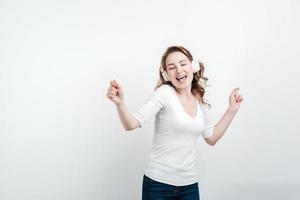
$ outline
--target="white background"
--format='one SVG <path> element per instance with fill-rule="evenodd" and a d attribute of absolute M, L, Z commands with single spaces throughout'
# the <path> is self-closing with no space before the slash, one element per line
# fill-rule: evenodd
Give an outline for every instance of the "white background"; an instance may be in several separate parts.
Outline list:
<path fill-rule="evenodd" d="M 8 1 L 0 0 L 0 200 L 86 200 L 141 199 L 142 177 L 150 153 L 153 125 L 153 119 L 145 127 L 127 133 L 123 128 L 113 103 L 105 97 L 110 80 L 116 79 L 123 86 L 125 102 L 131 112 L 138 109 L 153 91 L 157 80 L 160 57 L 169 45 L 183 45 L 206 65 L 205 74 L 209 79 L 211 86 L 207 90 L 212 106 L 213 119 L 216 123 L 223 115 L 228 105 L 229 93 L 238 86 L 245 100 L 222 139 L 212 148 L 200 137 L 197 149 L 197 160 L 201 198 L 205 200 L 231 199 L 236 200 L 299 199 L 300 176 L 299 135 L 300 94 L 299 89 L 299 36 L 300 2 L 295 0 L 239 0 L 219 1 L 215 0 L 197 1 L 75 1 L 68 0 L 52 1 Z"/>

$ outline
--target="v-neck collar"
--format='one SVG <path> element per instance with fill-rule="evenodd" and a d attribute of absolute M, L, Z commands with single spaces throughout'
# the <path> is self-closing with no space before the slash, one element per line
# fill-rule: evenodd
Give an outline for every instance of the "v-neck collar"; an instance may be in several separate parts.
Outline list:
<path fill-rule="evenodd" d="M 177 96 L 176 90 L 172 87 L 173 94 L 175 95 L 177 100 L 176 100 L 179 104 L 181 108 L 181 109 L 185 114 L 187 116 L 191 119 L 194 120 L 196 119 L 199 113 L 199 111 L 198 102 L 194 95 L 192 96 L 195 98 L 196 104 L 196 115 L 193 117 L 188 114 L 184 108 L 180 100 L 178 94 Z"/>

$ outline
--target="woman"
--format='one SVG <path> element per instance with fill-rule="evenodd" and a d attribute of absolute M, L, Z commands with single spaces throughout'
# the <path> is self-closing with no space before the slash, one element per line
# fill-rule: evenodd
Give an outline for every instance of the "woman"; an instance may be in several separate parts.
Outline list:
<path fill-rule="evenodd" d="M 117 81 L 113 80 L 107 92 L 107 97 L 114 102 L 117 108 L 119 116 L 125 130 L 132 130 L 139 127 L 143 127 L 150 118 L 155 115 L 155 121 L 154 136 L 152 141 L 153 145 L 148 165 L 144 172 L 143 180 L 142 195 L 143 200 L 167 199 L 172 200 L 200 200 L 197 173 L 195 162 L 195 147 L 198 137 L 201 135 L 208 144 L 212 146 L 221 138 L 234 117 L 239 108 L 243 98 L 238 92 L 239 88 L 235 88 L 231 93 L 229 99 L 229 105 L 224 115 L 215 126 L 211 121 L 209 115 L 209 111 L 210 105 L 204 100 L 206 81 L 208 80 L 204 75 L 204 65 L 193 58 L 190 52 L 185 48 L 181 46 L 170 46 L 166 51 L 161 58 L 160 79 L 153 93 L 137 111 L 130 113 L 127 109 L 123 99 L 123 91 L 121 86 Z"/>

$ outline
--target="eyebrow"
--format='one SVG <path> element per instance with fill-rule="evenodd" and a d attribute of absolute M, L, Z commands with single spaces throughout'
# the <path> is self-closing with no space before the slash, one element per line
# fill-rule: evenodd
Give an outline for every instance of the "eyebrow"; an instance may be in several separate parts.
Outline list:
<path fill-rule="evenodd" d="M 187 61 L 187 59 L 182 59 L 184 60 L 179 61 L 179 63 L 184 62 L 182 61 Z M 172 65 L 173 64 L 174 66 L 174 63 L 170 63 L 166 66 Z"/>

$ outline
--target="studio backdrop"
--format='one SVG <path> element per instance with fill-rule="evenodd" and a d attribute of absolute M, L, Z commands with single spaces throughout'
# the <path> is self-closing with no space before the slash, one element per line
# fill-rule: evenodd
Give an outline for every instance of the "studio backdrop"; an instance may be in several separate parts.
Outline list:
<path fill-rule="evenodd" d="M 167 46 L 181 45 L 190 50 L 194 57 L 203 62 L 210 86 L 206 89 L 208 98 L 212 106 L 212 119 L 216 124 L 228 107 L 230 92 L 238 86 L 245 100 L 222 139 L 214 146 L 208 146 L 200 136 L 196 150 L 200 192 L 202 200 L 214 200 L 227 199 L 236 200 L 299 199 L 300 176 L 299 135 L 300 96 L 299 87 L 299 36 L 300 2 L 295 0 L 280 0 L 174 1 L 73 1 L 69 0 L 51 1 L 11 1 L 1 0 L 0 5 L 0 200 L 100 200 L 141 200 L 143 171 L 146 166 L 152 143 L 154 117 L 144 127 L 126 132 L 121 123 L 115 106 L 106 96 L 110 81 L 115 79 L 123 86 L 125 103 L 131 112 L 137 110 L 153 92 L 158 79 L 160 59 Z"/>

